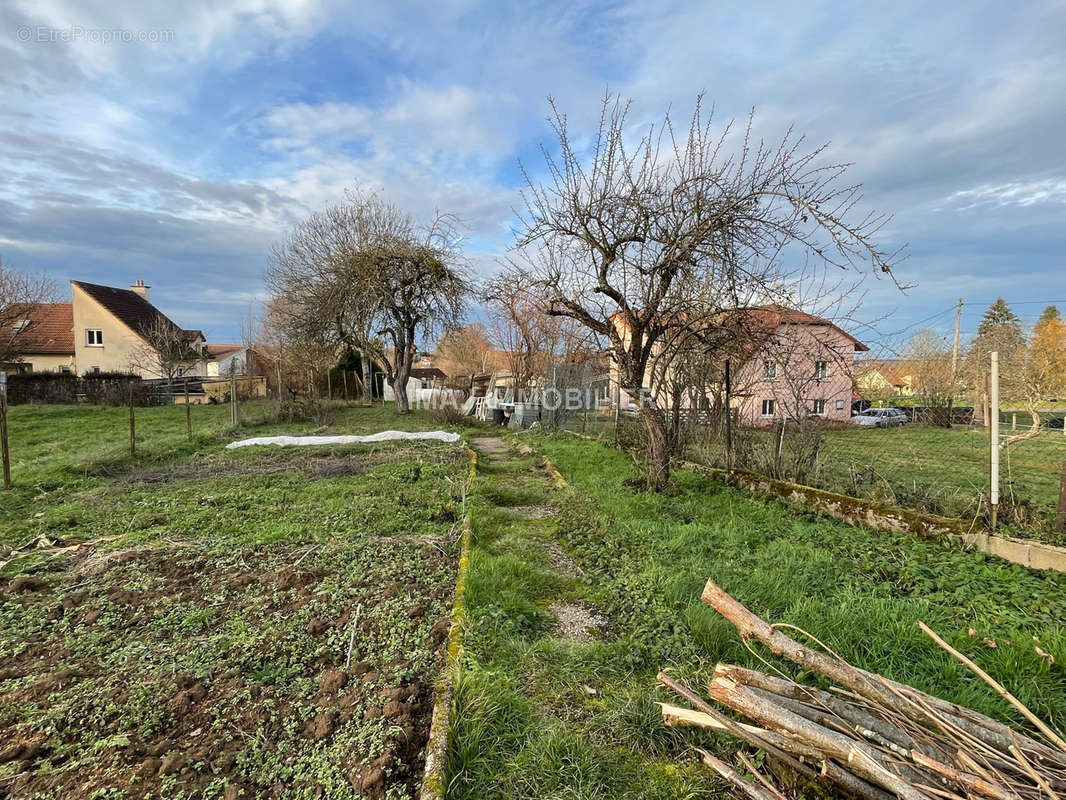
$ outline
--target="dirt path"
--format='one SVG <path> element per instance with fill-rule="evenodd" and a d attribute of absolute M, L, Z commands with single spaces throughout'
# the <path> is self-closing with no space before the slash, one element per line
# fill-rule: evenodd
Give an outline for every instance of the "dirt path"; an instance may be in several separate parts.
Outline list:
<path fill-rule="evenodd" d="M 501 437 L 475 437 L 470 440 L 470 444 L 481 456 L 485 456 L 490 459 L 507 454 L 510 449 Z"/>
<path fill-rule="evenodd" d="M 497 510 L 505 517 L 510 533 L 527 540 L 545 560 L 537 567 L 570 583 L 579 580 L 583 571 L 552 534 L 555 528 L 554 519 L 558 513 L 558 486 L 547 465 L 541 462 L 540 454 L 521 444 L 517 448 L 501 437 L 478 437 L 471 440 L 471 445 L 478 451 L 483 471 L 492 478 L 494 485 L 489 492 Z M 573 591 L 563 591 L 559 597 L 543 598 L 551 601 L 547 609 L 554 619 L 550 632 L 559 638 L 585 643 L 591 642 L 600 635 L 608 620 L 586 602 L 572 602 Z"/>

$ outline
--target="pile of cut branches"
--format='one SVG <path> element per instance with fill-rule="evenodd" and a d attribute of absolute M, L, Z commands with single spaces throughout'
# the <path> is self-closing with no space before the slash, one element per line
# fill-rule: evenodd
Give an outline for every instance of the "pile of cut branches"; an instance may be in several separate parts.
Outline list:
<path fill-rule="evenodd" d="M 982 678 L 1027 718 L 1039 733 L 1032 736 L 976 712 L 850 665 L 831 653 L 805 647 L 779 630 L 793 626 L 767 624 L 709 580 L 701 598 L 737 627 L 744 640 L 755 639 L 780 656 L 828 679 L 833 685 L 830 692 L 806 686 L 786 678 L 725 664 L 718 664 L 708 690 L 712 699 L 751 723 L 736 721 L 661 671 L 658 680 L 687 701 L 691 709 L 660 703 L 666 724 L 697 726 L 725 732 L 766 753 L 773 772 L 766 776 L 741 752 L 737 756 L 756 781 L 749 781 L 727 763 L 700 749 L 702 760 L 750 800 L 784 800 L 785 772 L 828 784 L 845 793 L 868 800 L 930 800 L 964 798 L 975 800 L 1066 800 L 1066 741 L 991 677 L 920 622 L 923 631 Z"/>

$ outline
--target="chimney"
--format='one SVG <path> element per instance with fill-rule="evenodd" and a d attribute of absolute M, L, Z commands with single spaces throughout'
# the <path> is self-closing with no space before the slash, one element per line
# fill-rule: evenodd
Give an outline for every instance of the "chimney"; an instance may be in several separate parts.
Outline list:
<path fill-rule="evenodd" d="M 145 300 L 150 302 L 149 294 L 150 290 L 150 286 L 146 285 L 142 280 L 138 279 L 129 289 L 144 298 Z"/>

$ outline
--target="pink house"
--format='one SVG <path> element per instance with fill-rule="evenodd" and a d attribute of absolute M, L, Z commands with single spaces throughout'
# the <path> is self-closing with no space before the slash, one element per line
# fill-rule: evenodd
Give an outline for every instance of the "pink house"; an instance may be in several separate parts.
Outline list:
<path fill-rule="evenodd" d="M 869 350 L 866 346 L 827 319 L 777 305 L 751 308 L 745 312 L 751 321 L 744 328 L 757 332 L 733 371 L 732 402 L 740 423 L 753 426 L 769 425 L 782 418 L 797 420 L 810 417 L 846 422 L 851 416 L 854 353 Z"/>
<path fill-rule="evenodd" d="M 778 305 L 765 305 L 730 313 L 727 325 L 740 332 L 735 340 L 724 346 L 715 371 L 717 375 L 704 402 L 709 408 L 724 391 L 720 379 L 727 358 L 731 364 L 731 405 L 741 425 L 768 426 L 783 418 L 797 420 L 813 417 L 844 422 L 851 417 L 854 353 L 869 350 L 866 346 L 827 319 Z M 637 401 L 624 393 L 619 394 L 622 409 L 636 409 Z M 658 386 L 652 386 L 650 369 L 644 387 L 662 402 Z M 613 364 L 610 376 L 612 397 L 618 380 Z M 682 407 L 691 405 L 687 397 Z"/>

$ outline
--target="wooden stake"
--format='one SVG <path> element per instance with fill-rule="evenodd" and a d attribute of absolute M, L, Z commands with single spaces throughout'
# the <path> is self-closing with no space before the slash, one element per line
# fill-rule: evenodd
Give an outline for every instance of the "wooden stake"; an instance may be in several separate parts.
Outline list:
<path fill-rule="evenodd" d="M 12 484 L 10 468 L 10 457 L 8 436 L 7 413 L 7 402 L 6 383 L 0 390 L 0 450 L 2 452 L 3 481 L 5 490 L 12 488 Z"/>
<path fill-rule="evenodd" d="M 231 369 L 230 379 L 231 399 L 231 424 L 236 427 L 238 418 L 237 401 L 236 376 L 235 370 Z"/>
<path fill-rule="evenodd" d="M 188 439 L 192 441 L 192 428 L 191 415 L 190 398 L 188 384 L 188 378 L 185 378 L 184 383 L 184 391 L 186 411 L 187 431 Z"/>
<path fill-rule="evenodd" d="M 763 788 L 746 780 L 730 766 L 701 748 L 696 748 L 704 764 L 712 769 L 735 789 L 752 800 L 784 800 L 778 792 L 770 793 Z"/>
<path fill-rule="evenodd" d="M 134 394 L 133 381 L 129 382 L 129 408 L 130 438 L 130 455 L 133 459 L 136 454 L 135 444 L 136 430 L 135 421 Z"/>
<path fill-rule="evenodd" d="M 990 423 L 990 494 L 991 516 L 990 527 L 992 531 L 996 531 L 999 501 L 1000 479 L 999 403 L 999 351 L 990 352 L 990 383 L 989 417 Z"/>
<path fill-rule="evenodd" d="M 725 422 L 726 426 L 726 464 L 727 468 L 732 469 L 734 465 L 733 453 L 734 453 L 732 429 L 731 399 L 732 391 L 731 360 L 726 358 L 725 367 L 725 410 L 726 418 Z"/>

